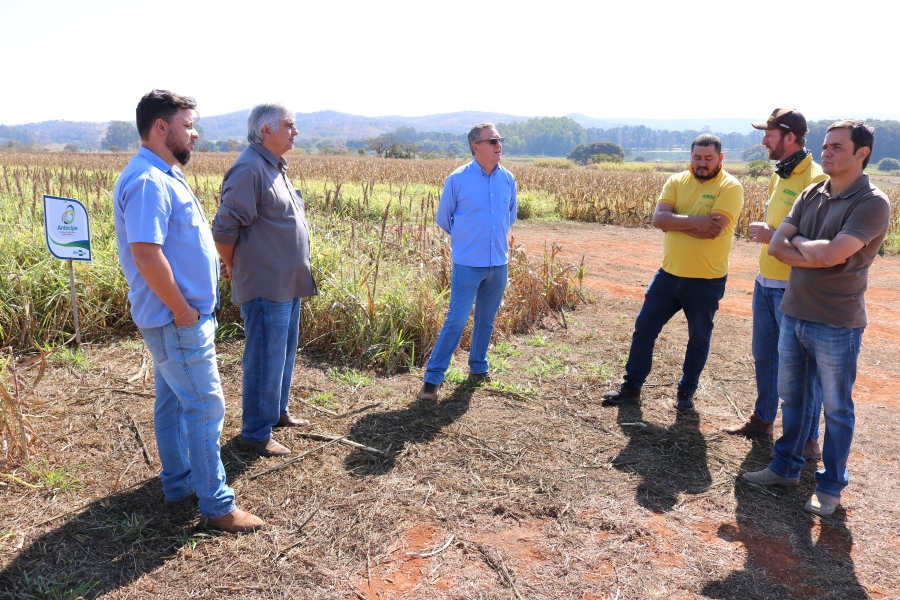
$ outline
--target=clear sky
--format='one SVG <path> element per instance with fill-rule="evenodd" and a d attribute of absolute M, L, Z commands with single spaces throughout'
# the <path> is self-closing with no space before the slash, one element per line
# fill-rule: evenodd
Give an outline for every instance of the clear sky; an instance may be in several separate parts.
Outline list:
<path fill-rule="evenodd" d="M 798 107 L 809 119 L 900 115 L 897 97 L 887 90 L 893 71 L 883 66 L 896 57 L 896 22 L 888 3 L 876 10 L 873 3 L 800 0 L 796 2 L 552 1 L 459 0 L 446 2 L 308 0 L 135 2 L 131 0 L 0 0 L 0 125 L 59 119 L 96 121 L 133 120 L 136 101 L 151 88 L 164 88 L 197 97 L 201 116 L 228 113 L 265 100 L 281 100 L 300 113 L 327 109 L 367 116 L 412 116 L 468 110 L 490 111 L 525 116 L 561 116 L 573 112 L 601 118 L 765 118 L 775 106 Z"/>

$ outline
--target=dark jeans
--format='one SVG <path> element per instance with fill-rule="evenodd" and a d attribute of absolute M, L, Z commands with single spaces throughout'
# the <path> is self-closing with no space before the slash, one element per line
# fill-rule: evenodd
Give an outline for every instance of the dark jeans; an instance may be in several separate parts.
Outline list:
<path fill-rule="evenodd" d="M 685 278 L 672 275 L 660 269 L 656 274 L 646 290 L 644 303 L 637 317 L 626 369 L 625 384 L 640 390 L 651 370 L 653 351 L 657 337 L 667 322 L 679 311 L 684 311 L 688 324 L 689 339 L 682 368 L 683 375 L 678 384 L 678 393 L 693 395 L 699 384 L 699 378 L 707 360 L 712 332 L 714 326 L 713 319 L 725 290 L 727 276 L 716 279 Z"/>

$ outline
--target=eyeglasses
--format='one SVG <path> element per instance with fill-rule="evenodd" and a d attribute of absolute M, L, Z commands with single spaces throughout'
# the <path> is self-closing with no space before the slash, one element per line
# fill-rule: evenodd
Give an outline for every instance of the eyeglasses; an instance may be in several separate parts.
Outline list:
<path fill-rule="evenodd" d="M 498 138 L 491 138 L 483 140 L 476 141 L 475 144 L 485 143 L 489 143 L 493 146 L 495 146 L 499 143 L 502 143 L 506 140 L 503 136 Z"/>

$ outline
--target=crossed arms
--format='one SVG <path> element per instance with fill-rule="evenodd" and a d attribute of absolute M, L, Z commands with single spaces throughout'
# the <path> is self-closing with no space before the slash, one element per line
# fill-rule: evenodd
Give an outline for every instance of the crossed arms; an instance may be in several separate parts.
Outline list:
<path fill-rule="evenodd" d="M 783 221 L 773 236 L 768 250 L 769 254 L 791 267 L 812 268 L 825 268 L 844 263 L 846 259 L 864 247 L 865 243 L 857 237 L 840 232 L 833 240 L 810 240 L 798 234 L 798 227 Z"/>
<path fill-rule="evenodd" d="M 659 202 L 656 207 L 652 220 L 653 226 L 665 232 L 672 231 L 680 231 L 698 239 L 713 239 L 721 235 L 730 222 L 730 218 L 724 214 L 714 213 L 703 216 L 694 216 L 675 214 L 673 205 L 666 202 Z"/>

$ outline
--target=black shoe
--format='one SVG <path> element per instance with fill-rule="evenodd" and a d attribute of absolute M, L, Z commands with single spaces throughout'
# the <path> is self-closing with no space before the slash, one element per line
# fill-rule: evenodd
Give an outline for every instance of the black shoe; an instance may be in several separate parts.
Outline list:
<path fill-rule="evenodd" d="M 677 395 L 676 408 L 678 411 L 685 412 L 695 411 L 693 395 L 679 392 Z"/>
<path fill-rule="evenodd" d="M 619 389 L 606 392 L 603 396 L 604 403 L 614 405 L 618 405 L 630 400 L 640 398 L 641 390 L 632 387 L 624 383 Z"/>

